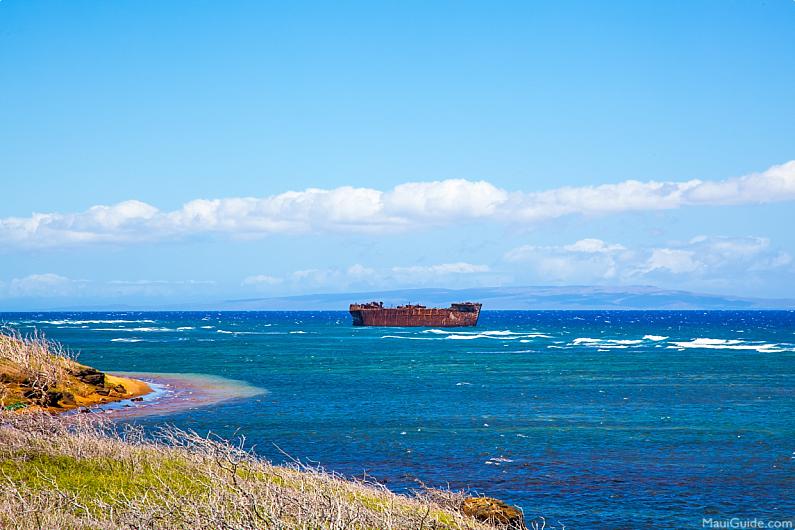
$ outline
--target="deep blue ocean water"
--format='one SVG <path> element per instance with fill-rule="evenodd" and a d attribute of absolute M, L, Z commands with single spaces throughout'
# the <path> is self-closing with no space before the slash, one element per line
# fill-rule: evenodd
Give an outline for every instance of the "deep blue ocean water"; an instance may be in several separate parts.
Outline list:
<path fill-rule="evenodd" d="M 266 394 L 165 416 L 134 419 L 149 426 L 164 422 L 224 435 L 243 434 L 259 453 L 278 462 L 287 454 L 351 476 L 370 475 L 398 492 L 426 485 L 470 489 L 522 506 L 529 519 L 541 514 L 554 526 L 559 520 L 569 528 L 702 528 L 702 518 L 784 520 L 795 518 L 795 312 L 693 311 L 484 311 L 477 329 L 353 328 L 346 312 L 4 313 L 0 319 L 27 333 L 35 327 L 80 353 L 80 361 L 108 371 L 185 372 L 224 376 L 267 389 Z"/>

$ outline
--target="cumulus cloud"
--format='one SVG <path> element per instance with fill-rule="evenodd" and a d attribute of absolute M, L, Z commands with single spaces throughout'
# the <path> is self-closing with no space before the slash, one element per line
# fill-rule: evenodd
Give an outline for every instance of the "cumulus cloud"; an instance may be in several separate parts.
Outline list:
<path fill-rule="evenodd" d="M 210 280 L 150 280 L 146 279 L 126 280 L 95 281 L 83 279 L 75 279 L 52 272 L 27 275 L 4 282 L 0 281 L 0 298 L 80 298 L 91 297 L 100 298 L 107 297 L 115 300 L 120 296 L 138 295 L 145 296 L 164 296 L 178 294 L 191 294 L 204 291 L 217 285 L 217 282 Z"/>
<path fill-rule="evenodd" d="M 571 252 L 594 253 L 611 253 L 626 250 L 625 246 L 618 244 L 608 244 L 599 239 L 591 238 L 587 238 L 578 241 L 573 244 L 564 246 L 563 249 Z"/>
<path fill-rule="evenodd" d="M 37 297 L 66 296 L 73 295 L 85 281 L 75 280 L 53 273 L 43 273 L 41 274 L 33 274 L 20 278 L 14 278 L 8 283 L 8 297 Z"/>
<path fill-rule="evenodd" d="M 610 243 L 597 239 L 584 239 L 568 245 L 554 246 L 523 245 L 505 253 L 504 260 L 510 264 L 519 264 L 533 272 L 535 280 L 561 282 L 625 282 L 652 281 L 664 283 L 668 281 L 703 279 L 711 281 L 722 278 L 737 280 L 764 271 L 783 270 L 793 262 L 790 255 L 773 247 L 767 238 L 753 237 L 715 237 L 699 236 L 685 242 L 672 243 L 666 246 L 630 248 L 620 244 Z"/>
<path fill-rule="evenodd" d="M 504 256 L 504 260 L 510 263 L 520 263 L 529 267 L 539 279 L 558 282 L 563 281 L 598 281 L 616 278 L 619 263 L 631 260 L 633 253 L 620 244 L 610 243 L 594 238 L 587 238 L 563 246 L 546 246 L 524 245 L 508 251 Z"/>
<path fill-rule="evenodd" d="M 693 272 L 703 267 L 705 265 L 695 257 L 695 252 L 687 250 L 664 248 L 655 248 L 651 250 L 651 254 L 643 265 L 632 272 L 636 274 L 646 274 L 653 271 L 665 271 L 676 274 Z"/>
<path fill-rule="evenodd" d="M 241 283 L 244 286 L 271 286 L 280 284 L 284 281 L 282 278 L 276 277 L 269 275 L 260 274 L 246 277 Z"/>
<path fill-rule="evenodd" d="M 467 274 L 489 272 L 491 267 L 484 265 L 479 265 L 462 262 L 448 263 L 424 266 L 397 267 L 393 267 L 392 271 L 396 273 L 403 274 L 432 275 L 459 274 Z"/>
<path fill-rule="evenodd" d="M 378 288 L 413 287 L 424 285 L 456 285 L 465 277 L 469 282 L 475 276 L 475 284 L 480 276 L 487 284 L 495 278 L 489 266 L 464 262 L 374 268 L 356 264 L 346 267 L 316 268 L 295 271 L 284 276 L 259 275 L 249 276 L 242 281 L 243 286 L 255 288 L 259 290 L 277 293 L 302 292 L 313 289 L 326 290 Z"/>
<path fill-rule="evenodd" d="M 695 206 L 765 203 L 795 200 L 795 160 L 758 173 L 717 181 L 690 180 L 681 182 L 630 181 L 596 186 L 566 187 L 537 192 L 503 190 L 486 181 L 451 180 L 405 183 L 385 191 L 368 188 L 345 187 L 287 192 L 272 196 L 192 200 L 175 211 L 162 211 L 152 205 L 132 200 L 109 206 L 94 206 L 81 213 L 35 213 L 28 217 L 11 217 L 0 219 L 0 242 L 8 246 L 43 247 L 97 243 L 123 243 L 180 238 L 205 234 L 219 234 L 245 238 L 280 233 L 385 233 L 427 226 L 440 226 L 482 219 L 505 223 L 532 223 L 569 215 L 600 215 L 634 211 L 650 211 Z"/>

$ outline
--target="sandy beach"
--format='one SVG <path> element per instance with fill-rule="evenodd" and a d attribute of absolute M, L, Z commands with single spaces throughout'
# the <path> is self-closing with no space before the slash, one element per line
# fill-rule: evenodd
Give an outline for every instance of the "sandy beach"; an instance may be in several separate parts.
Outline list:
<path fill-rule="evenodd" d="M 221 377 L 202 374 L 178 373 L 121 372 L 117 375 L 105 375 L 109 379 L 118 380 L 127 388 L 128 381 L 131 389 L 140 392 L 118 400 L 99 403 L 87 404 L 90 410 L 124 418 L 150 415 L 165 415 L 185 410 L 195 409 L 230 400 L 249 397 L 266 393 L 266 390 L 252 386 L 244 382 Z"/>

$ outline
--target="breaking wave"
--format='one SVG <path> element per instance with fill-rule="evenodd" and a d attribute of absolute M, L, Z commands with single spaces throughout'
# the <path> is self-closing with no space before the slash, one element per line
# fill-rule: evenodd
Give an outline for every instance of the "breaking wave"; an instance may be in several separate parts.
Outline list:
<path fill-rule="evenodd" d="M 774 344 L 761 342 L 745 341 L 737 339 L 725 339 L 697 338 L 690 341 L 676 341 L 671 343 L 667 348 L 686 349 L 690 348 L 697 349 L 712 349 L 735 350 L 750 350 L 765 353 L 791 351 L 791 348 L 784 348 L 779 344 Z"/>
<path fill-rule="evenodd" d="M 95 324 L 113 324 L 136 323 L 154 323 L 154 320 L 147 319 L 135 320 L 113 319 L 83 320 L 77 320 L 66 319 L 62 320 L 51 320 L 29 321 L 27 322 L 56 325 L 72 325 Z"/>
<path fill-rule="evenodd" d="M 580 346 L 593 347 L 601 349 L 622 349 L 643 344 L 645 342 L 660 342 L 670 338 L 666 336 L 654 335 L 645 335 L 640 339 L 609 339 L 585 337 L 576 338 L 568 344 L 571 346 Z"/>
<path fill-rule="evenodd" d="M 457 330 L 453 331 L 438 329 L 427 329 L 419 332 L 395 331 L 390 335 L 385 335 L 380 338 L 415 340 L 465 340 L 488 339 L 507 341 L 517 340 L 520 342 L 531 342 L 531 339 L 540 338 L 553 338 L 552 336 L 541 333 L 533 332 L 517 332 L 506 330 L 466 331 Z M 431 336 L 416 336 L 418 335 L 433 335 Z"/>
<path fill-rule="evenodd" d="M 583 346 L 612 349 L 623 349 L 633 345 L 643 344 L 643 340 L 635 339 L 599 339 L 584 337 L 574 339 L 571 343 L 571 345 L 578 346 Z"/>
<path fill-rule="evenodd" d="M 136 327 L 134 328 L 91 328 L 92 331 L 103 331 L 126 332 L 173 332 L 178 330 L 173 328 L 159 327 Z"/>

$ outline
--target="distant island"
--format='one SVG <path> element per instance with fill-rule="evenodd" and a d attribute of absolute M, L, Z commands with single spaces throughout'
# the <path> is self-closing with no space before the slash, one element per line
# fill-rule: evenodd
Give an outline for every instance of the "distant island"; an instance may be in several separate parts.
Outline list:
<path fill-rule="evenodd" d="M 476 300 L 482 303 L 485 310 L 601 310 L 605 309 L 630 310 L 674 310 L 713 309 L 718 310 L 795 309 L 795 300 L 752 298 L 661 289 L 652 286 L 606 287 L 598 286 L 524 286 L 520 287 L 487 287 L 460 289 L 427 288 L 363 292 L 314 294 L 308 295 L 230 300 L 211 304 L 197 304 L 196 309 L 241 310 L 346 310 L 351 300 L 383 300 L 386 305 L 400 305 L 414 303 L 441 305 L 464 300 Z"/>
<path fill-rule="evenodd" d="M 42 300 L 7 309 L 9 311 L 223 311 L 291 310 L 304 311 L 347 311 L 350 303 L 357 301 L 380 300 L 387 306 L 418 304 L 445 306 L 453 302 L 476 300 L 482 303 L 485 311 L 502 310 L 784 310 L 795 309 L 795 299 L 758 298 L 667 289 L 650 286 L 601 286 L 576 285 L 572 286 L 505 286 L 456 289 L 444 288 L 426 288 L 320 293 L 302 295 L 236 298 L 223 300 L 213 299 L 168 303 L 153 300 L 149 303 L 122 304 L 117 301 L 98 302 L 89 305 L 76 303 L 65 305 Z"/>

